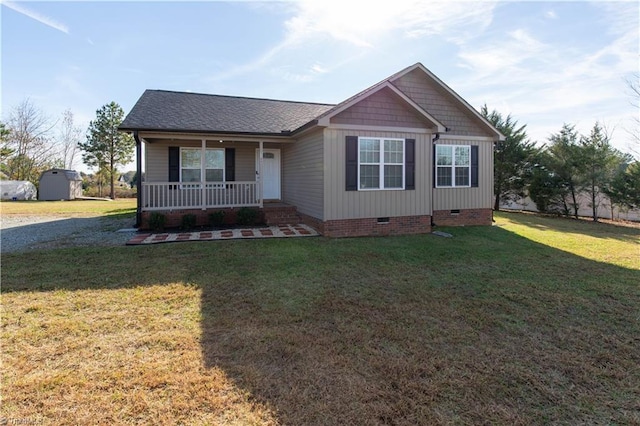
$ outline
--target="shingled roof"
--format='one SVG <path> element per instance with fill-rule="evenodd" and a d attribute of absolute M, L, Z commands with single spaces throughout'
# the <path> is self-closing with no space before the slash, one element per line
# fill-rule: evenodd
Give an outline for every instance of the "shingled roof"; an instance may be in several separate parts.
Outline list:
<path fill-rule="evenodd" d="M 302 127 L 332 108 L 335 105 L 251 98 L 157 90 L 146 90 L 118 129 L 125 131 L 143 130 L 152 131 L 227 133 L 268 135 L 288 133 Z"/>

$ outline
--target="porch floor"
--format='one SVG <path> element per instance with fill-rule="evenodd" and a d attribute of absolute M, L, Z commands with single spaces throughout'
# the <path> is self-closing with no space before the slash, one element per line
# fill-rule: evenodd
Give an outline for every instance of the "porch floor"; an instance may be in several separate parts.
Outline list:
<path fill-rule="evenodd" d="M 205 231 L 165 233 L 142 233 L 134 235 L 126 244 L 129 245 L 136 245 L 153 244 L 174 242 L 224 240 L 237 239 L 279 238 L 318 236 L 318 232 L 306 225 L 302 224 L 295 225 L 283 225 L 267 226 L 251 228 L 245 228 Z"/>

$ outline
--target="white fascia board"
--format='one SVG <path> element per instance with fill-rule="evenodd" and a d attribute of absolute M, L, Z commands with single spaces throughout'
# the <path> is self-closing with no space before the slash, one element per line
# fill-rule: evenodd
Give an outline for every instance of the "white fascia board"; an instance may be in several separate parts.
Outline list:
<path fill-rule="evenodd" d="M 366 125 L 344 124 L 340 124 L 333 123 L 327 126 L 327 128 L 332 129 L 349 130 L 362 131 L 366 131 L 404 133 L 429 134 L 436 133 L 438 131 L 434 128 L 420 128 L 400 127 L 378 126 Z"/>
<path fill-rule="evenodd" d="M 449 140 L 472 141 L 478 141 L 495 142 L 495 137 L 485 136 L 470 136 L 450 134 L 440 134 L 439 140 Z"/>
<path fill-rule="evenodd" d="M 295 142 L 290 136 L 276 137 L 266 137 L 250 135 L 228 135 L 222 134 L 192 133 L 150 132 L 145 132 L 141 131 L 139 134 L 139 138 L 150 139 L 179 140 L 199 140 L 216 141 L 221 140 L 234 142 L 257 142 L 261 141 L 268 142 Z"/>

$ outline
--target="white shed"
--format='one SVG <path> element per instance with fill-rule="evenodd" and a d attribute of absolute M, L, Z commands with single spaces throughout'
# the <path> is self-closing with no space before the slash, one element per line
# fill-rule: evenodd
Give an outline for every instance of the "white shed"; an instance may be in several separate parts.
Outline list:
<path fill-rule="evenodd" d="M 28 181 L 2 180 L 0 183 L 0 195 L 2 200 L 36 200 L 37 191 L 35 185 Z"/>
<path fill-rule="evenodd" d="M 39 181 L 38 200 L 71 200 L 82 196 L 82 179 L 79 173 L 73 170 L 55 169 L 51 169 L 42 173 Z"/>

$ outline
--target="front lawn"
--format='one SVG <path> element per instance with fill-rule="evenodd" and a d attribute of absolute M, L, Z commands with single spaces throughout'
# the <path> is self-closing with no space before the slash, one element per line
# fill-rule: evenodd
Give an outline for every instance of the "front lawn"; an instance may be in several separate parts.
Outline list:
<path fill-rule="evenodd" d="M 562 219 L 497 213 L 497 227 L 443 228 L 455 237 L 420 236 L 341 239 L 312 238 L 221 241 L 144 246 L 54 250 L 2 255 L 2 416 L 11 419 L 29 419 L 47 424 L 277 424 L 300 425 L 387 424 L 640 424 L 640 230 Z"/>
<path fill-rule="evenodd" d="M 0 210 L 2 214 L 55 215 L 93 216 L 98 215 L 130 214 L 135 213 L 136 207 L 136 198 L 124 198 L 115 200 L 81 200 L 59 201 L 4 201 L 0 202 Z"/>

